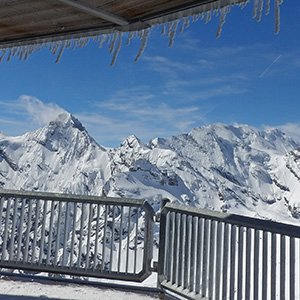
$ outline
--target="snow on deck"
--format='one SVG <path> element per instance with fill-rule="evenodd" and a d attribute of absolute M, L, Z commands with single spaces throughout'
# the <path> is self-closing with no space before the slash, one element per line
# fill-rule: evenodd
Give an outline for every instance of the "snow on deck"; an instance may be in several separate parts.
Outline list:
<path fill-rule="evenodd" d="M 6 277 L 4 278 L 0 278 L 0 300 L 36 300 L 40 299 L 57 300 L 97 300 L 101 299 L 118 300 L 149 300 L 158 299 L 158 295 L 154 293 L 148 294 L 129 291 L 122 291 L 110 289 L 103 287 L 98 287 L 74 284 L 60 284 L 48 282 L 46 283 L 42 283 L 31 281 L 27 281 L 13 280 Z"/>

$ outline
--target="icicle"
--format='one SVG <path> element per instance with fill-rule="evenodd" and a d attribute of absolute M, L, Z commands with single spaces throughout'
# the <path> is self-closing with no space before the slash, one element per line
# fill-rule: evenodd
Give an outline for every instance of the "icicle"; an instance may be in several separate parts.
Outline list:
<path fill-rule="evenodd" d="M 106 44 L 109 44 L 110 43 L 112 34 L 109 34 L 108 37 L 107 42 L 106 40 Z"/>
<path fill-rule="evenodd" d="M 206 17 L 205 24 L 209 22 L 211 19 L 211 11 L 207 11 L 206 13 Z"/>
<path fill-rule="evenodd" d="M 107 36 L 106 34 L 103 34 L 101 37 L 99 44 L 99 48 L 103 48 L 102 47 L 106 40 Z"/>
<path fill-rule="evenodd" d="M 132 31 L 128 33 L 128 36 L 126 44 L 127 46 L 130 45 L 130 40 L 133 38 L 134 32 L 133 33 Z"/>
<path fill-rule="evenodd" d="M 74 38 L 74 43 L 72 49 L 73 50 L 77 47 L 79 43 L 79 39 L 77 37 L 75 40 Z"/>
<path fill-rule="evenodd" d="M 141 45 L 138 53 L 136 59 L 135 57 L 135 62 L 137 62 L 143 53 L 147 43 L 148 37 L 150 33 L 150 29 L 148 28 L 143 30 L 143 35 Z"/>
<path fill-rule="evenodd" d="M 23 58 L 25 51 L 26 48 L 24 47 L 20 47 L 18 52 L 19 60 L 21 61 Z"/>
<path fill-rule="evenodd" d="M 2 52 L 0 58 L 0 64 L 1 64 L 4 57 L 7 51 L 6 49 L 2 49 Z"/>
<path fill-rule="evenodd" d="M 37 52 L 41 51 L 41 49 L 43 45 L 44 44 L 39 44 L 36 46 L 36 50 Z"/>
<path fill-rule="evenodd" d="M 283 1 L 281 0 L 275 0 L 275 34 L 278 34 L 280 29 L 280 3 L 281 5 Z"/>
<path fill-rule="evenodd" d="M 110 66 L 113 66 L 114 65 L 119 52 L 121 47 L 122 37 L 122 33 L 120 32 L 118 32 L 118 43 L 113 55 L 113 56 Z"/>
<path fill-rule="evenodd" d="M 255 18 L 257 15 L 258 5 L 258 1 L 260 0 L 254 0 L 254 6 L 252 16 L 252 18 Z"/>
<path fill-rule="evenodd" d="M 67 40 L 66 42 L 65 49 L 69 49 L 71 46 L 71 40 Z"/>
<path fill-rule="evenodd" d="M 169 42 L 169 47 L 172 47 L 174 43 L 174 40 L 178 26 L 179 22 L 179 20 L 175 20 L 177 21 L 174 21 L 174 24 L 170 33 Z"/>
<path fill-rule="evenodd" d="M 12 54 L 12 49 L 9 49 L 9 52 L 7 60 L 9 62 L 11 60 Z"/>
<path fill-rule="evenodd" d="M 265 15 L 268 15 L 270 11 L 270 0 L 266 0 L 266 10 Z"/>
<path fill-rule="evenodd" d="M 181 26 L 179 32 L 179 33 L 183 33 L 184 28 L 185 26 L 186 18 L 184 18 L 183 17 Z"/>
<path fill-rule="evenodd" d="M 60 50 L 55 62 L 57 64 L 59 62 L 64 50 L 66 46 L 66 41 L 64 41 L 61 46 Z"/>
<path fill-rule="evenodd" d="M 114 32 L 113 34 L 113 38 L 108 48 L 110 50 L 110 54 L 112 54 L 115 48 L 115 44 L 117 39 L 117 32 Z"/>
<path fill-rule="evenodd" d="M 162 24 L 162 30 L 161 35 L 164 35 L 165 33 L 165 29 L 166 31 L 165 26 L 165 24 Z"/>
<path fill-rule="evenodd" d="M 223 24 L 224 24 L 226 20 L 226 16 L 227 8 L 225 7 L 224 6 L 221 10 L 220 16 L 220 20 L 218 29 L 216 34 L 216 38 L 219 38 L 221 34 Z"/>
<path fill-rule="evenodd" d="M 50 50 L 52 52 L 53 56 L 55 56 L 58 50 L 61 43 L 62 42 L 54 42 Z"/>
<path fill-rule="evenodd" d="M 15 56 L 17 53 L 17 51 L 19 47 L 13 47 L 12 50 L 12 56 Z"/>
<path fill-rule="evenodd" d="M 167 32 L 166 37 L 170 37 L 171 32 L 174 26 L 174 22 L 172 21 L 173 22 L 168 22 L 167 28 Z"/>
<path fill-rule="evenodd" d="M 260 22 L 261 20 L 262 13 L 263 9 L 263 0 L 259 0 L 258 12 L 257 17 L 257 22 Z"/>

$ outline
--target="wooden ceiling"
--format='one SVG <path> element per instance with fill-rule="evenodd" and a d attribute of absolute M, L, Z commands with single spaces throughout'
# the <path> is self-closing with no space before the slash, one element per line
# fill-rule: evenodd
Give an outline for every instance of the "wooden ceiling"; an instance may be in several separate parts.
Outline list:
<path fill-rule="evenodd" d="M 79 37 L 89 37 L 96 34 L 111 33 L 115 31 L 123 32 L 136 31 L 149 27 L 153 25 L 184 17 L 189 16 L 196 12 L 204 12 L 230 5 L 249 1 L 247 0 L 136 0 L 0 0 L 0 49 L 9 48 L 39 43 L 44 43 L 48 41 L 56 41 Z"/>

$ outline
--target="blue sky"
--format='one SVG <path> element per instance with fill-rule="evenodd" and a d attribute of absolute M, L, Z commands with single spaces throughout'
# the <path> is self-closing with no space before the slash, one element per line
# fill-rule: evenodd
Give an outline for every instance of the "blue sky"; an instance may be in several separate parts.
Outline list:
<path fill-rule="evenodd" d="M 188 132 L 194 127 L 203 126 L 218 122 L 229 124 L 247 124 L 260 129 L 268 127 L 277 127 L 300 140 L 300 41 L 299 37 L 300 21 L 300 5 L 296 6 L 294 1 L 285 1 L 281 6 L 281 25 L 279 35 L 274 35 L 274 26 L 275 22 L 273 0 L 269 16 L 263 15 L 260 23 L 252 18 L 253 0 L 242 10 L 238 7 L 233 7 L 227 16 L 220 39 L 215 38 L 219 23 L 219 17 L 214 17 L 207 25 L 202 21 L 193 22 L 182 34 L 177 33 L 173 47 L 168 48 L 169 39 L 161 35 L 161 28 L 152 29 L 146 49 L 138 62 L 134 62 L 140 46 L 140 40 L 132 38 L 130 46 L 126 46 L 124 41 L 115 65 L 110 67 L 111 56 L 106 45 L 101 49 L 92 41 L 85 47 L 73 50 L 65 50 L 59 63 L 55 65 L 55 57 L 45 48 L 29 57 L 27 61 L 20 61 L 15 56 L 9 63 L 4 59 L 0 67 L 0 131 L 13 136 L 37 129 L 56 117 L 60 111 L 65 110 L 71 113 L 80 120 L 97 142 L 108 147 L 117 147 L 127 136 L 134 134 L 145 142 L 154 137 L 168 137 L 179 133 Z"/>

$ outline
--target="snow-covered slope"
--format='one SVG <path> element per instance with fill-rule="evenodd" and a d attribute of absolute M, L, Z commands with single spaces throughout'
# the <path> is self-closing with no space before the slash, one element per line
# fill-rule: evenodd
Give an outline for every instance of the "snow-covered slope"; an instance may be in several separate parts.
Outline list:
<path fill-rule="evenodd" d="M 117 149 L 106 149 L 95 142 L 88 134 L 80 122 L 68 113 L 64 113 L 46 127 L 19 137 L 9 137 L 0 133 L 0 187 L 4 188 L 112 196 L 141 198 L 147 199 L 157 211 L 162 198 L 167 197 L 176 202 L 199 207 L 220 210 L 281 221 L 299 223 L 300 213 L 300 157 L 299 144 L 294 141 L 278 130 L 259 131 L 244 125 L 233 126 L 218 124 L 193 129 L 189 134 L 183 134 L 166 139 L 157 138 L 144 145 L 136 136 L 129 136 Z"/>
<path fill-rule="evenodd" d="M 30 132 L 21 137 L 8 137 L 4 135 L 0 135 L 0 184 L 3 188 L 12 189 L 32 190 L 84 194 L 102 194 L 101 188 L 110 177 L 109 157 L 106 150 L 95 142 L 89 135 L 80 122 L 71 115 L 67 113 L 63 113 L 54 121 L 49 123 L 49 125 L 34 132 Z"/>

